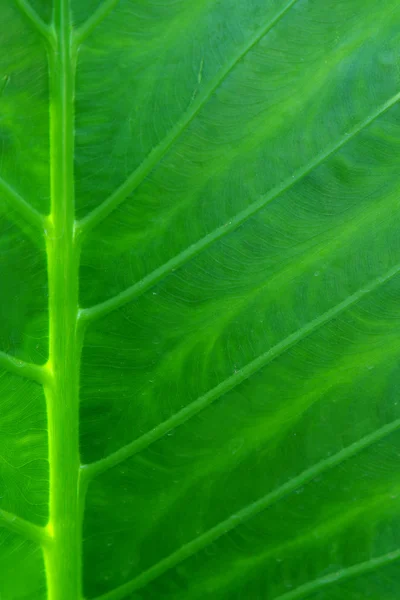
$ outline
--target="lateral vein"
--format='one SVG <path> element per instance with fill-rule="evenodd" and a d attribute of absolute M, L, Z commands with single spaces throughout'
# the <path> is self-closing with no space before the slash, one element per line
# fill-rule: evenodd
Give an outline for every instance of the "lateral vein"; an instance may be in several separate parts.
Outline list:
<path fill-rule="evenodd" d="M 111 11 L 115 8 L 119 1 L 120 0 L 105 0 L 97 9 L 76 31 L 75 36 L 75 40 L 78 45 L 82 43 L 101 23 Z"/>
<path fill-rule="evenodd" d="M 85 234 L 103 220 L 107 215 L 118 207 L 141 183 L 162 159 L 174 142 L 178 139 L 236 66 L 252 49 L 284 16 L 298 0 L 290 0 L 282 10 L 270 21 L 261 27 L 258 31 L 250 40 L 216 77 L 205 88 L 202 94 L 198 95 L 197 100 L 193 101 L 182 117 L 158 145 L 154 147 L 142 163 L 125 181 L 122 185 L 118 188 L 98 207 L 81 220 L 78 226 L 82 234 Z M 114 4 L 116 0 L 110 0 L 109 4 Z"/>
<path fill-rule="evenodd" d="M 400 92 L 385 103 L 374 113 L 340 139 L 337 143 L 333 145 L 308 164 L 271 191 L 254 202 L 234 217 L 227 223 L 217 228 L 156 269 L 139 281 L 113 297 L 92 307 L 81 309 L 80 315 L 83 320 L 94 320 L 100 318 L 117 309 L 138 297 L 214 243 L 233 231 L 270 203 L 289 190 L 311 172 L 339 150 L 400 100 Z"/>
<path fill-rule="evenodd" d="M 147 433 L 104 458 L 82 467 L 83 478 L 90 479 L 101 473 L 106 471 L 156 442 L 167 433 L 186 422 L 224 395 L 291 348 L 336 317 L 342 312 L 353 305 L 400 273 L 400 264 L 397 264 L 385 274 L 375 279 L 341 302 L 288 336 L 283 340 L 236 372 L 205 394 Z"/>
<path fill-rule="evenodd" d="M 49 374 L 46 367 L 32 363 L 29 363 L 12 356 L 4 352 L 0 351 L 0 367 L 11 373 L 36 382 L 42 384 L 47 383 Z"/>
<path fill-rule="evenodd" d="M 33 523 L 4 510 L 0 509 L 0 526 L 23 536 L 42 545 L 49 539 L 46 529 Z"/>
<path fill-rule="evenodd" d="M 47 25 L 39 15 L 27 1 L 28 0 L 15 0 L 16 4 L 19 8 L 23 15 L 25 15 L 37 31 L 48 41 L 53 41 L 52 32 L 51 28 Z"/>
<path fill-rule="evenodd" d="M 326 587 L 373 571 L 386 566 L 400 559 L 400 548 L 386 554 L 351 566 L 329 574 L 314 580 L 295 589 L 282 595 L 278 596 L 275 600 L 298 600 L 316 592 Z"/>
<path fill-rule="evenodd" d="M 131 593 L 146 586 L 151 582 L 202 550 L 220 538 L 252 518 L 297 489 L 311 482 L 314 478 L 335 467 L 400 429 L 400 419 L 397 419 L 355 442 L 328 458 L 321 461 L 307 469 L 278 488 L 260 498 L 211 528 L 203 534 L 192 540 L 130 581 L 96 598 L 95 600 L 121 600 Z M 284 596 L 275 600 L 293 600 L 299 596 Z"/>
<path fill-rule="evenodd" d="M 9 203 L 10 207 L 16 211 L 26 222 L 34 226 L 38 230 L 44 231 L 44 216 L 42 215 L 23 198 L 11 185 L 1 178 L 0 179 L 0 193 L 5 200 Z"/>

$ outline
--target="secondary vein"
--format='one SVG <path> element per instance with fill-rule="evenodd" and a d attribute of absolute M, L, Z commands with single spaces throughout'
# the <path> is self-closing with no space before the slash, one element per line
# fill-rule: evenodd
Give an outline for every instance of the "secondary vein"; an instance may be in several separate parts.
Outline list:
<path fill-rule="evenodd" d="M 81 319 L 91 321 L 100 318 L 117 309 L 141 295 L 214 243 L 233 231 L 270 203 L 278 198 L 298 183 L 312 171 L 328 159 L 400 100 L 400 92 L 378 108 L 376 112 L 369 116 L 352 130 L 301 169 L 289 177 L 281 184 L 272 189 L 269 193 L 261 197 L 235 216 L 227 223 L 217 228 L 156 269 L 141 280 L 111 298 L 92 307 L 81 309 L 80 314 Z"/>
<path fill-rule="evenodd" d="M 15 0 L 17 5 L 20 9 L 23 15 L 25 15 L 37 31 L 48 41 L 53 41 L 52 29 L 48 26 L 33 8 L 26 0 Z"/>
<path fill-rule="evenodd" d="M 181 118 L 160 143 L 153 149 L 142 163 L 109 198 L 80 221 L 78 225 L 80 232 L 84 235 L 103 220 L 106 216 L 120 205 L 141 183 L 162 159 L 172 145 L 182 134 L 228 76 L 233 70 L 257 44 L 284 16 L 298 0 L 290 0 L 280 12 L 269 22 L 261 27 L 249 41 L 215 78 L 204 88 L 203 93 L 199 94 L 196 100 L 192 102 Z"/>
<path fill-rule="evenodd" d="M 32 380 L 41 384 L 44 384 L 48 382 L 49 372 L 46 367 L 32 363 L 26 362 L 16 357 L 14 357 L 4 352 L 0 351 L 0 367 L 13 374 Z"/>
<path fill-rule="evenodd" d="M 44 527 L 39 526 L 16 515 L 0 509 L 0 526 L 21 535 L 26 538 L 36 542 L 41 545 L 44 545 L 49 538 L 47 531 Z"/>
<path fill-rule="evenodd" d="M 298 600 L 313 594 L 327 586 L 347 580 L 354 577 L 360 576 L 386 566 L 396 561 L 400 560 L 400 548 L 389 553 L 351 566 L 329 574 L 305 584 L 274 599 L 275 600 Z"/>
<path fill-rule="evenodd" d="M 34 226 L 37 230 L 44 231 L 44 216 L 42 215 L 33 207 L 9 184 L 4 179 L 0 178 L 0 192 L 4 200 L 7 201 L 11 208 L 15 210 L 24 220 L 26 222 Z"/>
<path fill-rule="evenodd" d="M 111 11 L 115 8 L 119 1 L 120 0 L 105 0 L 89 18 L 76 30 L 75 35 L 75 40 L 78 45 L 82 43 L 101 23 Z"/>
<path fill-rule="evenodd" d="M 335 467 L 400 429 L 400 420 L 399 418 L 357 441 L 328 458 L 321 461 L 307 469 L 278 488 L 269 493 L 230 516 L 196 538 L 192 540 L 130 581 L 109 592 L 98 597 L 94 600 L 121 600 L 131 593 L 146 586 L 151 582 L 202 550 L 220 538 L 233 530 L 297 489 L 307 484 L 318 476 Z M 290 596 L 277 599 L 275 600 L 293 600 Z"/>
<path fill-rule="evenodd" d="M 84 479 L 88 480 L 103 472 L 108 470 L 154 443 L 170 431 L 183 424 L 213 403 L 226 393 L 234 388 L 298 343 L 305 339 L 319 328 L 335 318 L 342 312 L 353 305 L 400 273 L 400 262 L 383 275 L 375 279 L 315 319 L 306 324 L 238 371 L 223 381 L 211 390 L 150 431 L 106 457 L 90 464 L 82 466 L 82 474 Z"/>

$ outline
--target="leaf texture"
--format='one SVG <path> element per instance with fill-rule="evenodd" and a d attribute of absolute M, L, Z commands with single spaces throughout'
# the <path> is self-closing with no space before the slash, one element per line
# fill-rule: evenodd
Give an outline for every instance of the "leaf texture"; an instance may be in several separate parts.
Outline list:
<path fill-rule="evenodd" d="M 400 485 L 396 476 L 400 451 L 400 236 L 398 163 L 400 159 L 400 7 L 397 0 L 162 0 L 6 0 L 0 8 L 0 131 L 0 596 L 6 600 L 244 600 L 397 600 L 400 590 Z"/>

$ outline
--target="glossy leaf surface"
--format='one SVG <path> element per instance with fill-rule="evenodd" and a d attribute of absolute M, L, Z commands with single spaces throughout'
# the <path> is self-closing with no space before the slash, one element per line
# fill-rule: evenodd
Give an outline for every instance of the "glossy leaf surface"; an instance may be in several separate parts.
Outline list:
<path fill-rule="evenodd" d="M 0 348 L 0 597 L 6 600 L 203 600 L 397 600 L 400 593 L 400 483 L 397 476 L 400 452 L 400 179 L 400 4 L 395 0 L 70 0 L 5 0 L 0 6 Z"/>

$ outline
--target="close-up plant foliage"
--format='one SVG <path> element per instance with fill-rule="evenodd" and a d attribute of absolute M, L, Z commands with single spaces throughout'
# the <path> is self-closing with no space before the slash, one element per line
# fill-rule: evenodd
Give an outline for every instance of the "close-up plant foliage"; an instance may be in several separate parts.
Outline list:
<path fill-rule="evenodd" d="M 0 538 L 0 599 L 12 600 L 398 600 L 400 596 L 400 390 L 400 2 L 396 0 L 0 0 Z"/>

